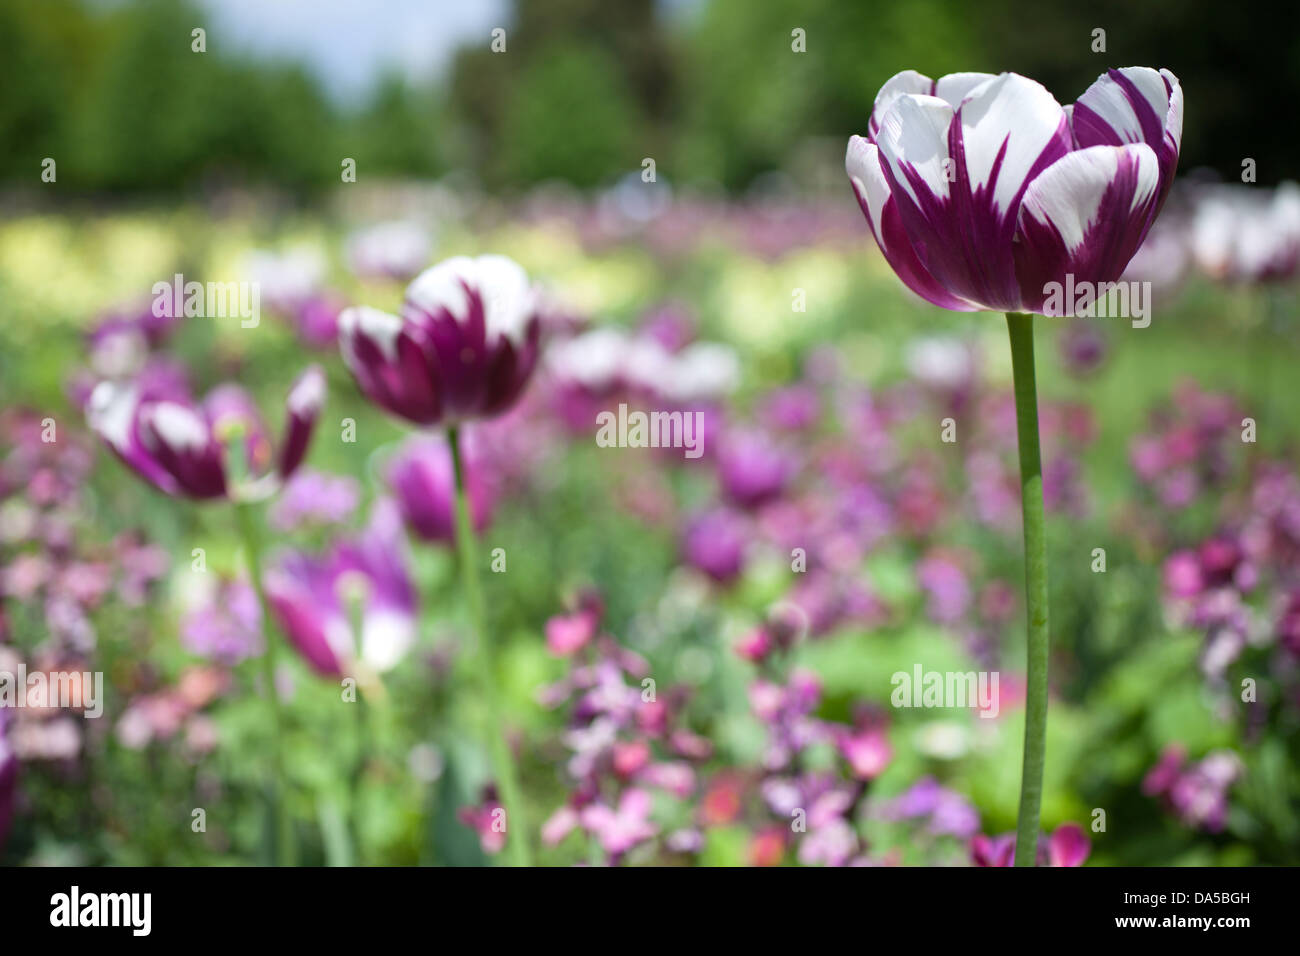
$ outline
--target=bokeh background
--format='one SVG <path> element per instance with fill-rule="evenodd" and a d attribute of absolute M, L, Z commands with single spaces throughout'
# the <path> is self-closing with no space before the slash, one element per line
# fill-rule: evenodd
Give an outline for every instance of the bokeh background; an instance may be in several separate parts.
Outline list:
<path fill-rule="evenodd" d="M 1187 97 L 1180 189 L 1131 274 L 1157 290 L 1149 329 L 1098 319 L 1038 323 L 1051 530 L 1053 687 L 1044 830 L 1083 826 L 1094 865 L 1299 863 L 1300 520 L 1295 403 L 1286 386 L 1297 355 L 1294 108 L 1300 97 L 1300 16 L 1293 8 L 1201 2 L 749 3 L 742 0 L 453 2 L 0 0 L 0 653 L 10 667 L 103 670 L 108 694 L 104 718 L 31 710 L 0 713 L 0 859 L 7 863 L 245 863 L 266 860 L 264 695 L 251 654 L 262 638 L 227 510 L 166 500 L 137 481 L 89 436 L 81 408 L 95 380 L 169 367 L 199 392 L 238 380 L 276 422 L 292 375 L 313 360 L 326 366 L 331 396 L 303 478 L 269 509 L 277 548 L 320 552 L 363 529 L 374 506 L 395 494 L 384 471 L 407 431 L 364 403 L 330 343 L 338 307 L 353 302 L 395 309 L 410 275 L 447 255 L 499 252 L 514 256 L 547 290 L 547 359 L 518 411 L 482 429 L 482 470 L 493 491 L 481 549 L 505 548 L 510 570 L 486 577 L 505 720 L 520 758 L 534 840 L 545 863 L 987 863 L 979 840 L 1013 829 L 1022 731 L 1020 537 L 1005 328 L 999 316 L 946 314 L 909 297 L 877 254 L 842 170 L 847 137 L 863 131 L 877 88 L 896 71 L 1018 70 L 1070 103 L 1107 67 L 1143 64 L 1174 70 Z M 414 535 L 402 554 L 420 600 L 417 641 L 361 722 L 330 682 L 282 654 L 281 692 L 290 707 L 290 796 L 302 861 L 461 864 L 496 859 L 465 629 L 453 552 Z M 702 408 L 711 426 L 704 459 L 596 447 L 590 413 L 622 402 Z M 259 281 L 266 318 L 255 331 L 230 318 L 192 319 L 142 339 L 138 323 L 154 283 L 178 273 L 202 281 Z M 1001 672 L 1001 715 L 890 708 L 890 674 L 924 668 Z M 552 634 L 589 625 L 596 595 L 602 636 L 569 651 Z M 634 374 L 647 350 L 674 369 L 672 386 Z M 661 707 L 637 708 L 645 675 L 656 679 Z M 1240 183 L 1244 159 L 1255 159 L 1256 182 L 1224 193 L 1213 182 Z M 791 830 L 790 808 L 807 810 L 808 829 Z M 938 439 L 950 416 L 959 441 Z"/>

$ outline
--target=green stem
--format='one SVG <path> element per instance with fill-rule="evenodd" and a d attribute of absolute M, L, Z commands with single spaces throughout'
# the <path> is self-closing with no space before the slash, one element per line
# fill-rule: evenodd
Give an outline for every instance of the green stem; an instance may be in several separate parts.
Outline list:
<path fill-rule="evenodd" d="M 486 630 L 476 551 L 476 540 L 469 510 L 458 426 L 448 428 L 456 492 L 456 541 L 461 572 L 461 582 L 466 598 L 476 645 L 470 655 L 477 665 L 482 703 L 486 713 L 486 732 L 506 814 L 506 844 L 511 865 L 527 867 L 531 865 L 524 811 L 513 758 L 503 730 L 492 662 L 492 647 Z"/>
<path fill-rule="evenodd" d="M 1048 644 L 1048 590 L 1044 511 L 1034 357 L 1032 315 L 1007 312 L 1013 372 L 1020 469 L 1025 561 L 1025 585 L 1028 620 L 1025 733 L 1014 864 L 1018 866 L 1032 866 L 1036 864 L 1043 776 L 1046 751 Z"/>
<path fill-rule="evenodd" d="M 295 851 L 290 819 L 284 798 L 283 723 L 275 676 L 275 662 L 276 646 L 273 619 L 264 589 L 261 561 L 261 542 L 253 504 L 238 502 L 234 506 L 237 523 L 243 542 L 250 579 L 258 599 L 262 617 L 265 648 L 262 658 L 263 678 L 271 715 L 271 747 L 272 769 L 269 792 L 275 832 L 273 863 L 278 866 L 294 866 Z"/>

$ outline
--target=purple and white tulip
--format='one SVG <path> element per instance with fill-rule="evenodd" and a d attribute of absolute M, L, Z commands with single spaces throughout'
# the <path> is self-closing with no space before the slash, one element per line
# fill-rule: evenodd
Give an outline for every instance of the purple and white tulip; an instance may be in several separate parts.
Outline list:
<path fill-rule="evenodd" d="M 926 301 L 950 310 L 1050 313 L 1048 285 L 1072 273 L 1075 283 L 1115 281 L 1143 241 L 1171 186 L 1181 143 L 1184 98 L 1177 79 L 1170 71 L 1131 66 L 1103 74 L 1072 107 L 1062 107 L 1041 84 L 1017 74 L 959 73 L 934 80 L 909 70 L 888 80 L 876 97 L 866 136 L 850 138 L 845 166 L 860 206 L 884 257 L 906 285 Z"/>
<path fill-rule="evenodd" d="M 254 403 L 240 387 L 227 384 L 215 389 L 199 404 L 180 388 L 156 382 L 100 382 L 89 399 L 87 413 L 90 426 L 126 464 L 156 488 L 168 494 L 201 500 L 223 498 L 243 499 L 265 497 L 301 465 L 327 390 L 323 372 L 313 365 L 300 376 L 291 389 L 286 402 L 288 418 L 284 438 L 278 450 L 274 448 Z"/>
<path fill-rule="evenodd" d="M 345 361 L 366 396 L 392 414 L 418 425 L 455 425 L 463 421 L 496 416 L 511 407 L 522 392 L 538 359 L 540 325 L 534 292 L 522 267 L 504 256 L 489 255 L 476 258 L 453 257 L 425 271 L 410 284 L 398 317 L 367 306 L 346 309 L 339 317 L 340 348 Z"/>
<path fill-rule="evenodd" d="M 398 511 L 390 500 L 377 503 L 367 529 L 355 539 L 338 543 L 327 553 L 318 557 L 296 552 L 285 555 L 267 574 L 266 589 L 271 611 L 287 636 L 309 665 L 323 676 L 338 677 L 348 673 L 358 661 L 376 672 L 388 671 L 400 661 L 414 642 L 417 623 L 415 590 L 408 571 L 407 552 Z"/>

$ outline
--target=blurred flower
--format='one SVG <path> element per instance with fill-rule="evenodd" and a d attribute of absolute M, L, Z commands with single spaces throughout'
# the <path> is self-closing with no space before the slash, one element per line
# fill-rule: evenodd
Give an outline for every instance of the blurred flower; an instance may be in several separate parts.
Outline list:
<path fill-rule="evenodd" d="M 1046 843 L 1039 841 L 1038 865 L 1046 865 L 1056 867 L 1077 867 L 1083 864 L 1090 852 L 1090 842 L 1080 825 L 1068 823 L 1057 828 Z M 974 865 L 984 867 L 1009 867 L 1013 865 L 1016 840 L 1014 833 L 992 838 L 977 834 L 971 842 L 971 856 Z"/>
<path fill-rule="evenodd" d="M 310 347 L 320 349 L 333 348 L 337 345 L 338 333 L 338 318 L 346 306 L 337 296 L 327 293 L 312 295 L 296 305 L 291 314 L 300 340 Z"/>
<path fill-rule="evenodd" d="M 756 508 L 780 496 L 797 467 L 797 460 L 762 432 L 752 429 L 732 429 L 724 435 L 717 456 L 716 465 L 723 494 L 734 504 L 743 508 Z"/>
<path fill-rule="evenodd" d="M 377 502 L 368 526 L 358 538 L 337 542 L 326 554 L 317 557 L 291 551 L 267 571 L 266 586 L 270 608 L 292 643 L 318 673 L 333 677 L 344 676 L 359 660 L 380 673 L 396 665 L 414 642 L 417 621 L 415 592 L 407 568 L 407 554 L 396 506 L 390 501 Z"/>
<path fill-rule="evenodd" d="M 1221 750 L 1210 752 L 1199 762 L 1187 766 L 1185 750 L 1177 745 L 1172 745 L 1163 752 L 1159 761 L 1148 773 L 1142 784 L 1143 792 L 1150 796 L 1161 796 L 1170 810 L 1185 824 L 1212 832 L 1222 831 L 1226 819 L 1228 806 L 1227 793 L 1244 771 L 1240 759 L 1233 751 Z"/>
<path fill-rule="evenodd" d="M 759 402 L 759 419 L 770 428 L 799 432 L 813 427 L 821 415 L 820 399 L 815 389 L 806 385 L 794 385 L 769 391 Z"/>
<path fill-rule="evenodd" d="M 365 396 L 386 410 L 416 425 L 455 424 L 461 421 L 498 415 L 515 403 L 527 383 L 537 359 L 540 330 L 534 295 L 524 270 L 505 256 L 482 256 L 476 259 L 455 256 L 423 272 L 408 286 L 400 317 L 365 306 L 346 309 L 339 318 L 341 352 Z"/>
<path fill-rule="evenodd" d="M 884 728 L 876 726 L 837 733 L 837 745 L 840 752 L 847 762 L 854 777 L 861 780 L 871 780 L 879 776 L 886 768 L 892 759 L 893 751 Z"/>
<path fill-rule="evenodd" d="M 1212 278 L 1233 281 L 1258 281 L 1283 280 L 1294 276 L 1300 265 L 1300 186 L 1288 181 L 1270 192 L 1251 186 L 1224 186 L 1206 187 L 1196 203 L 1191 228 L 1191 249 L 1197 265 Z"/>
<path fill-rule="evenodd" d="M 229 665 L 260 655 L 263 647 L 262 617 L 256 594 L 247 582 L 240 580 L 224 580 L 214 587 L 210 587 L 180 619 L 180 634 L 182 643 L 195 654 Z"/>
<path fill-rule="evenodd" d="M 284 252 L 254 250 L 245 257 L 242 270 L 259 289 L 261 298 L 272 310 L 291 315 L 318 292 L 324 280 L 327 264 L 325 258 L 318 249 L 308 246 L 300 246 Z"/>
<path fill-rule="evenodd" d="M 695 516 L 687 523 L 682 542 L 682 553 L 686 562 L 720 584 L 729 583 L 739 576 L 744 566 L 747 543 L 747 525 L 736 513 L 719 508 Z"/>
<path fill-rule="evenodd" d="M 965 616 L 971 604 L 972 596 L 966 573 L 953 559 L 938 553 L 933 553 L 918 563 L 916 571 L 918 583 L 928 598 L 927 610 L 931 619 L 939 623 L 955 624 Z"/>
<path fill-rule="evenodd" d="M 885 820 L 904 820 L 925 819 L 929 830 L 934 833 L 950 835 L 962 839 L 968 839 L 978 833 L 980 820 L 978 810 L 961 795 L 940 785 L 933 777 L 926 776 L 900 795 L 885 803 L 877 812 Z"/>
<path fill-rule="evenodd" d="M 552 654 L 563 657 L 570 656 L 591 643 L 598 631 L 603 610 L 603 603 L 595 592 L 587 592 L 579 600 L 577 608 L 570 613 L 553 616 L 547 620 L 545 628 L 546 644 Z"/>
<path fill-rule="evenodd" d="M 1058 341 L 1062 363 L 1068 373 L 1076 377 L 1083 377 L 1096 371 L 1103 364 L 1108 351 L 1107 340 L 1099 324 L 1093 320 L 1082 318 L 1077 318 L 1070 321 L 1061 332 Z"/>
<path fill-rule="evenodd" d="M 406 280 L 416 275 L 428 262 L 432 249 L 432 240 L 428 230 L 414 222 L 398 220 L 377 224 L 353 233 L 346 241 L 346 253 L 350 268 L 357 275 L 364 278 L 381 278 Z"/>
<path fill-rule="evenodd" d="M 481 800 L 478 805 L 459 809 L 457 814 L 460 820 L 478 833 L 482 850 L 491 855 L 500 852 L 505 846 L 507 835 L 507 821 L 504 807 L 499 799 L 495 786 L 489 784 L 483 788 Z"/>
<path fill-rule="evenodd" d="M 1016 74 L 959 73 L 933 80 L 909 70 L 888 80 L 876 97 L 866 137 L 853 136 L 849 143 L 845 166 L 859 203 L 883 255 L 906 285 L 923 299 L 947 309 L 1058 313 L 1045 286 L 1073 274 L 1076 284 L 1116 280 L 1139 247 L 1172 184 L 1182 134 L 1183 94 L 1172 72 L 1133 67 L 1103 74 L 1068 112 L 1040 84 Z"/>
<path fill-rule="evenodd" d="M 644 790 L 633 788 L 623 793 L 615 809 L 598 802 L 584 807 L 579 815 L 583 827 L 596 836 L 605 851 L 616 858 L 657 834 L 658 828 L 649 818 L 651 803 L 649 794 Z"/>
<path fill-rule="evenodd" d="M 325 397 L 325 378 L 320 369 L 313 366 L 301 375 L 290 390 L 286 403 L 288 419 L 283 442 L 276 455 L 252 399 L 234 384 L 214 389 L 200 406 L 187 397 L 136 384 L 100 383 L 91 397 L 88 412 L 90 425 L 122 460 L 148 482 L 168 494 L 199 499 L 265 494 L 291 475 L 302 462 Z"/>
<path fill-rule="evenodd" d="M 406 440 L 386 465 L 385 478 L 394 495 L 408 528 L 421 539 L 431 542 L 453 543 L 455 539 L 455 486 L 451 448 L 446 438 L 440 435 L 418 435 Z M 488 477 L 486 463 L 474 439 L 475 433 L 468 433 L 462 441 L 462 450 L 469 510 L 475 532 L 481 532 L 491 523 L 498 493 L 495 482 Z"/>
<path fill-rule="evenodd" d="M 269 512 L 269 523 L 277 530 L 288 531 L 310 526 L 323 527 L 344 524 L 350 519 L 358 504 L 361 493 L 360 483 L 349 475 L 333 475 L 308 468 L 300 468 L 287 482 Z"/>

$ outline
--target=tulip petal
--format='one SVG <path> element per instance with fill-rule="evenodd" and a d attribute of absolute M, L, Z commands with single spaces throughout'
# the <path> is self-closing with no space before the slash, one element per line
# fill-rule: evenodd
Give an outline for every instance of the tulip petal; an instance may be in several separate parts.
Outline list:
<path fill-rule="evenodd" d="M 1049 857 L 1050 865 L 1056 867 L 1076 867 L 1081 865 L 1090 853 L 1090 842 L 1083 830 L 1077 823 L 1067 823 L 1057 828 L 1051 836 L 1049 844 Z"/>
<path fill-rule="evenodd" d="M 881 169 L 878 147 L 862 138 L 855 136 L 850 138 L 845 164 L 856 197 L 879 247 L 886 260 L 906 286 L 926 301 L 943 308 L 959 311 L 975 311 L 976 307 L 948 293 L 925 268 L 917 257 L 904 229 L 887 180 Z"/>
<path fill-rule="evenodd" d="M 957 111 L 939 97 L 900 96 L 883 118 L 878 142 L 900 217 L 920 262 L 950 294 L 987 310 L 1020 310 L 1020 288 L 1016 281 L 1013 246 L 1019 202 L 1030 180 L 1070 150 L 1071 143 L 1064 111 L 1041 85 L 1015 74 L 1003 74 L 980 84 L 967 94 Z"/>
<path fill-rule="evenodd" d="M 1018 210 L 1019 198 L 1035 175 L 1068 152 L 1072 146 L 1063 109 L 1041 84 L 1013 73 L 1005 73 L 987 81 L 969 93 L 959 109 L 961 151 L 972 194 L 977 200 L 986 190 L 991 192 L 991 209 L 1002 218 L 1013 217 Z M 954 158 L 958 157 L 958 149 L 951 149 Z"/>
<path fill-rule="evenodd" d="M 311 597 L 285 582 L 280 575 L 273 573 L 267 577 L 267 599 L 272 612 L 289 640 L 313 669 L 322 676 L 339 678 L 343 673 L 343 664 L 339 654 L 329 639 Z"/>
<path fill-rule="evenodd" d="M 122 461 L 157 488 L 168 495 L 179 495 L 181 489 L 172 474 L 157 461 L 144 445 L 140 436 L 138 419 L 141 396 L 137 388 L 106 381 L 99 384 L 92 393 L 87 405 L 87 416 L 89 425 Z"/>
<path fill-rule="evenodd" d="M 935 82 L 931 94 L 943 99 L 956 109 L 971 92 L 983 83 L 996 78 L 996 74 L 977 72 L 963 72 L 944 75 Z"/>
<path fill-rule="evenodd" d="M 901 95 L 932 95 L 934 88 L 934 80 L 914 70 L 905 70 L 893 76 L 883 84 L 876 96 L 868 125 L 869 138 L 875 139 L 884 115 Z"/>
<path fill-rule="evenodd" d="M 1118 278 L 1140 246 L 1152 218 L 1159 181 L 1158 162 L 1152 149 L 1144 144 L 1119 147 L 1097 146 L 1079 150 L 1057 161 L 1031 183 L 1020 206 L 1020 234 L 1014 255 L 1026 310 L 1042 311 L 1049 283 L 1065 283 L 1067 274 L 1073 274 L 1074 284 L 1111 282 Z M 1063 303 L 1060 314 L 1070 314 L 1072 303 Z"/>
<path fill-rule="evenodd" d="M 214 439 L 207 421 L 193 407 L 172 401 L 144 404 L 139 411 L 139 432 L 142 443 L 157 462 L 171 474 L 180 490 L 191 497 L 200 498 L 224 497 L 226 490 L 222 446 Z"/>
<path fill-rule="evenodd" d="M 415 336 L 423 336 L 420 329 L 408 326 L 399 317 L 365 306 L 346 309 L 339 317 L 340 349 L 345 362 L 368 397 L 389 411 L 416 424 L 433 424 L 439 421 L 442 411 L 441 396 L 435 392 L 428 350 Z"/>
<path fill-rule="evenodd" d="M 286 402 L 288 420 L 277 470 L 282 480 L 290 477 L 303 461 L 326 394 L 326 384 L 324 374 L 318 366 L 311 366 L 301 374 L 291 389 Z"/>
<path fill-rule="evenodd" d="M 403 316 L 417 322 L 424 318 L 446 316 L 461 322 L 468 322 L 474 309 L 472 297 L 479 297 L 485 339 L 492 345 L 499 338 L 508 339 L 518 347 L 523 341 L 535 306 L 531 285 L 525 271 L 510 258 L 499 255 L 485 255 L 474 259 L 463 256 L 452 257 L 424 271 L 408 287 Z"/>
<path fill-rule="evenodd" d="M 1171 188 L 1181 145 L 1183 118 L 1183 93 L 1177 77 L 1168 70 L 1157 71 L 1145 66 L 1110 70 L 1091 85 L 1077 101 L 1071 117 L 1074 138 L 1080 147 L 1099 145 L 1117 146 L 1134 143 L 1145 143 L 1155 151 L 1159 161 L 1161 181 L 1157 212 Z"/>

